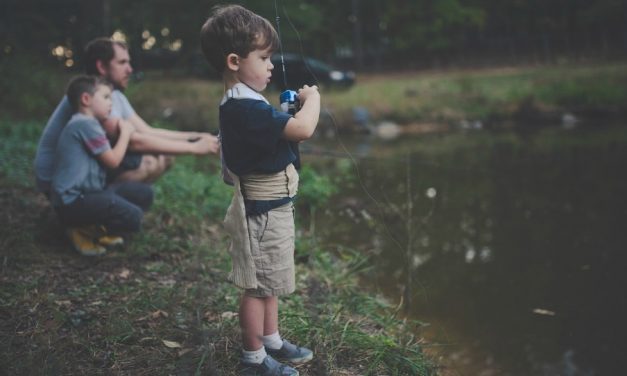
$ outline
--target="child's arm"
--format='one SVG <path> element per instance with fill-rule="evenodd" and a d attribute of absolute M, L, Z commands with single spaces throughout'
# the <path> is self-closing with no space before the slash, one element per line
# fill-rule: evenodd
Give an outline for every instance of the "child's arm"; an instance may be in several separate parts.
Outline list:
<path fill-rule="evenodd" d="M 118 122 L 119 132 L 119 137 L 114 147 L 98 155 L 97 158 L 106 168 L 111 169 L 117 168 L 121 162 L 126 152 L 131 134 L 135 131 L 133 126 L 129 122 L 120 121 Z"/>
<path fill-rule="evenodd" d="M 308 86 L 306 85 L 298 91 L 298 97 L 301 104 L 301 108 L 287 123 L 283 131 L 284 138 L 290 141 L 299 142 L 310 138 L 313 134 L 316 128 L 318 122 L 320 110 L 320 97 L 317 86 Z"/>

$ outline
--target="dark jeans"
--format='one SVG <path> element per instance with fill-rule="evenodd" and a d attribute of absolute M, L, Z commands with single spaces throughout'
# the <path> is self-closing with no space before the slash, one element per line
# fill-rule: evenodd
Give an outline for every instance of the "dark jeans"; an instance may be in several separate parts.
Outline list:
<path fill-rule="evenodd" d="M 113 184 L 102 191 L 83 194 L 70 204 L 55 208 L 61 222 L 68 226 L 103 225 L 109 234 L 116 235 L 123 235 L 140 230 L 143 213 L 149 209 L 153 200 L 153 191 L 150 185 L 136 182 L 123 182 Z"/>

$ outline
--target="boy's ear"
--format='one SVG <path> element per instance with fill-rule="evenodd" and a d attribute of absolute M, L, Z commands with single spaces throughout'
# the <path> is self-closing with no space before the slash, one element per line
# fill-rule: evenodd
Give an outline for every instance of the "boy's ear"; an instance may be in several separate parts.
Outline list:
<path fill-rule="evenodd" d="M 92 97 L 88 92 L 83 92 L 80 96 L 80 103 L 81 107 L 89 107 Z"/>
<path fill-rule="evenodd" d="M 231 53 L 227 55 L 226 60 L 226 64 L 228 69 L 232 71 L 238 71 L 239 69 L 239 57 L 236 53 Z"/>
<path fill-rule="evenodd" d="M 105 76 L 107 72 L 107 67 L 105 63 L 101 60 L 96 60 L 96 67 L 98 71 L 101 76 Z"/>

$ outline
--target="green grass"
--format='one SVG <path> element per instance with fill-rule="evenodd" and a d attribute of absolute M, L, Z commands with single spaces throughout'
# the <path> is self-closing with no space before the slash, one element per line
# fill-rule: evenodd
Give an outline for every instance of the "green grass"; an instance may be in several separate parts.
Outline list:
<path fill-rule="evenodd" d="M 220 180 L 215 159 L 184 157 L 156 184 L 157 199 L 153 209 L 145 216 L 144 229 L 122 250 L 112 251 L 100 258 L 81 257 L 70 250 L 54 214 L 43 197 L 34 190 L 31 163 L 42 124 L 38 122 L 6 122 L 0 122 L 0 232 L 0 367 L 6 374 L 25 375 L 38 374 L 235 375 L 240 348 L 237 316 L 239 290 L 226 281 L 230 265 L 227 249 L 228 241 L 221 226 L 221 219 L 230 199 L 230 191 Z M 423 354 L 414 330 L 420 323 L 401 320 L 389 304 L 359 288 L 359 278 L 365 271 L 366 259 L 359 252 L 342 247 L 323 249 L 307 231 L 301 231 L 297 241 L 298 292 L 282 300 L 281 332 L 293 341 L 314 348 L 316 355 L 314 361 L 298 368 L 303 375 L 427 375 L 435 373 L 435 368 Z M 330 197 L 334 180 L 320 175 L 314 170 L 306 170 L 298 210 L 306 214 L 311 209 L 306 199 L 310 194 Z"/>

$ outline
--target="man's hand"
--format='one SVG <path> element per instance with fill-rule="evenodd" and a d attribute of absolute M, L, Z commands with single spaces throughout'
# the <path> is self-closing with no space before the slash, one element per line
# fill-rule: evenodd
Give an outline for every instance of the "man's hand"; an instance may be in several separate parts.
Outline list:
<path fill-rule="evenodd" d="M 210 134 L 202 133 L 198 139 L 194 141 L 190 141 L 193 145 L 194 154 L 202 155 L 211 153 L 212 154 L 217 154 L 219 150 L 219 145 L 218 138 Z"/>

